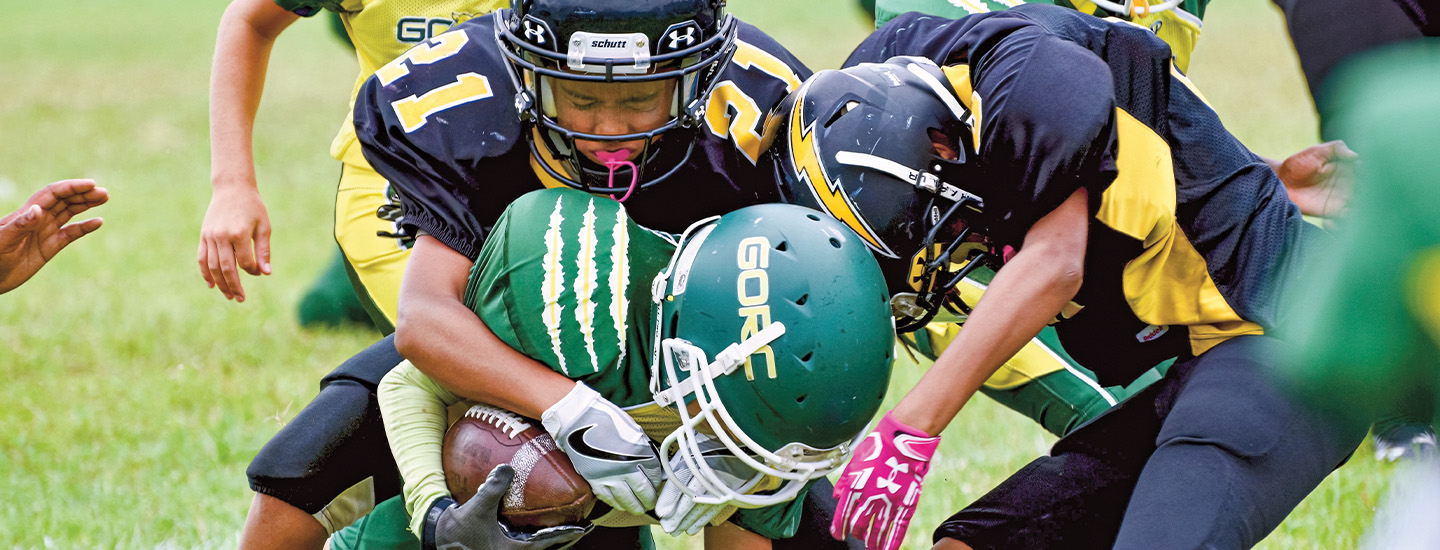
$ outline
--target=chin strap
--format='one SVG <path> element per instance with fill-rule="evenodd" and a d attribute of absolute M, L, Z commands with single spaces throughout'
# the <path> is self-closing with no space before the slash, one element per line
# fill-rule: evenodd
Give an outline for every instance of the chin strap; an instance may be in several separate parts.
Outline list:
<path fill-rule="evenodd" d="M 728 374 L 734 371 L 761 348 L 771 343 L 785 333 L 785 325 L 777 321 L 771 323 L 742 342 L 733 343 L 716 355 L 714 362 L 705 362 L 703 351 L 687 342 L 683 344 L 691 349 L 686 350 L 687 362 L 693 362 L 686 370 L 692 371 L 691 376 L 671 387 L 654 394 L 657 405 L 666 406 L 683 401 L 686 395 L 697 392 L 706 379 L 714 379 Z M 661 346 L 679 347 L 682 341 L 668 340 Z M 703 379 L 696 370 L 704 369 L 707 374 Z"/>
<path fill-rule="evenodd" d="M 607 187 L 614 187 L 613 183 L 614 173 L 618 168 L 624 166 L 630 169 L 632 176 L 632 180 L 625 194 L 616 200 L 623 202 L 629 198 L 634 191 L 638 182 L 638 172 L 634 164 L 628 160 L 632 152 L 626 148 L 611 152 L 605 151 L 598 151 L 594 154 L 609 170 L 609 178 L 607 182 Z M 611 194 L 612 199 L 616 198 Z"/>

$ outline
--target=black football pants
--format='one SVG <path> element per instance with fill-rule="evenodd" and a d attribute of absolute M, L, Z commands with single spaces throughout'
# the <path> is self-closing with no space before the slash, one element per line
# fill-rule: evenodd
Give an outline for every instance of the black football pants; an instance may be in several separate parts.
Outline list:
<path fill-rule="evenodd" d="M 1266 370 L 1275 341 L 1262 335 L 1230 339 L 1197 358 L 1176 363 L 1164 378 L 1056 442 L 1050 455 L 1036 459 L 980 499 L 942 523 L 934 537 L 962 540 L 977 550 L 995 548 L 1102 548 L 1135 549 L 1250 548 L 1271 532 L 1308 493 L 1347 458 L 1363 437 L 1363 432 L 1336 428 L 1295 405 L 1277 391 Z"/>

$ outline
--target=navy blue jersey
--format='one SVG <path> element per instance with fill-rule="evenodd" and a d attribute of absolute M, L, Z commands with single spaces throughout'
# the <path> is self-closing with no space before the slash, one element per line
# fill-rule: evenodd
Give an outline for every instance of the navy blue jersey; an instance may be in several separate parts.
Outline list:
<path fill-rule="evenodd" d="M 455 25 L 450 31 L 423 43 L 376 72 L 359 91 L 354 112 L 355 128 L 367 160 L 400 191 L 404 229 L 423 231 L 473 260 L 478 256 L 483 238 L 509 203 L 530 190 L 564 185 L 547 175 L 530 153 L 528 130 L 518 118 L 514 100 L 518 87 L 496 37 L 494 14 Z M 698 219 L 727 212 L 743 206 L 778 200 L 773 173 L 759 153 L 765 114 L 811 72 L 767 34 L 740 22 L 735 55 L 721 70 L 691 157 L 675 174 L 655 186 L 637 191 L 625 204 L 635 222 L 661 231 L 679 232 Z M 662 146 L 677 146 L 682 134 L 671 131 L 663 136 Z M 546 158 L 553 168 L 564 171 L 563 163 Z"/>
<path fill-rule="evenodd" d="M 1259 333 L 1276 322 L 1277 278 L 1298 268 L 1297 245 L 1319 231 L 1304 222 L 1271 169 L 1225 130 L 1216 114 L 1171 63 L 1169 47 L 1145 28 L 1048 5 L 1026 5 L 952 20 L 914 14 L 901 15 L 866 39 L 845 63 L 849 66 L 904 55 L 927 57 L 942 66 L 959 100 L 975 115 L 976 180 L 969 185 L 986 201 L 982 224 L 999 244 L 1018 247 L 1029 227 L 1081 187 L 1088 190 L 1092 215 L 1083 285 L 1075 301 L 1085 309 L 1056 327 L 1066 348 L 1081 364 L 1105 367 L 1119 382 L 1171 356 L 1198 354 L 1233 336 Z"/>

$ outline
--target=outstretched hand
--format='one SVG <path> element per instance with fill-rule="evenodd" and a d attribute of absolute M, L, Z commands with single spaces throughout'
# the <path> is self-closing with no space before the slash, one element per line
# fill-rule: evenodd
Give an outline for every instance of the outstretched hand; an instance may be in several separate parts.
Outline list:
<path fill-rule="evenodd" d="M 1359 156 L 1342 142 L 1337 140 L 1311 146 L 1285 159 L 1276 170 L 1285 187 L 1291 201 L 1297 205 L 1303 214 L 1314 216 L 1329 217 L 1339 214 L 1348 201 L 1354 179 L 1353 163 Z"/>
<path fill-rule="evenodd" d="M 8 292 L 28 280 L 43 266 L 69 244 L 100 227 L 103 222 L 99 217 L 65 225 L 75 216 L 104 203 L 109 199 L 107 190 L 96 186 L 94 180 L 78 179 L 51 183 L 32 195 L 20 209 L 0 219 L 0 293 Z"/>

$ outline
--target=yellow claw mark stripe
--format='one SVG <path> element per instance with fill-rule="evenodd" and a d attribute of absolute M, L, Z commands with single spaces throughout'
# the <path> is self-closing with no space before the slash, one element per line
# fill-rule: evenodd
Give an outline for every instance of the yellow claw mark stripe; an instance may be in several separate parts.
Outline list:
<path fill-rule="evenodd" d="M 991 10 L 984 3 L 982 0 L 950 0 L 949 3 L 955 6 L 963 9 L 972 14 L 989 12 Z"/>
<path fill-rule="evenodd" d="M 575 316 L 585 343 L 586 350 L 591 361 L 592 372 L 598 372 L 599 368 L 594 343 L 595 304 L 594 299 L 598 270 L 595 257 L 596 248 L 595 215 L 595 204 L 592 198 L 584 215 L 577 258 L 578 273 L 574 282 L 574 291 L 578 301 Z"/>
<path fill-rule="evenodd" d="M 468 35 L 463 32 L 445 32 L 428 41 L 420 44 L 378 69 L 375 74 L 381 85 L 389 85 L 410 73 L 409 66 L 432 64 L 454 55 L 468 42 Z"/>
<path fill-rule="evenodd" d="M 790 157 L 795 173 L 803 181 L 826 212 L 852 229 L 874 250 L 887 257 L 893 258 L 897 257 L 880 239 L 876 233 L 858 213 L 852 202 L 838 183 L 830 181 L 823 169 L 818 156 L 819 152 L 813 134 L 815 124 L 812 122 L 800 132 L 789 131 Z M 801 128 L 803 124 L 804 90 L 791 114 L 790 128 Z"/>
<path fill-rule="evenodd" d="M 546 253 L 543 260 L 544 278 L 541 288 L 544 307 L 542 311 L 542 320 L 547 329 L 558 364 L 564 374 L 569 375 L 561 344 L 561 320 L 564 308 L 558 302 L 565 286 L 562 261 L 563 243 L 561 236 L 561 226 L 563 219 L 561 212 L 563 199 L 557 199 L 555 206 L 549 218 L 549 225 L 544 238 Z"/>
<path fill-rule="evenodd" d="M 610 287 L 613 295 L 612 303 L 614 307 L 612 314 L 615 328 L 617 332 L 617 341 L 620 352 L 615 368 L 620 368 L 624 363 L 626 351 L 628 301 L 627 297 L 629 272 L 630 268 L 628 260 L 628 228 L 623 210 L 617 210 L 613 232 L 614 238 L 611 255 L 614 263 L 611 273 Z"/>
<path fill-rule="evenodd" d="M 494 93 L 486 76 L 471 72 L 457 75 L 455 82 L 441 86 L 421 95 L 413 95 L 394 101 L 391 105 L 406 133 L 413 132 L 426 124 L 430 115 L 459 105 L 492 97 Z"/>

